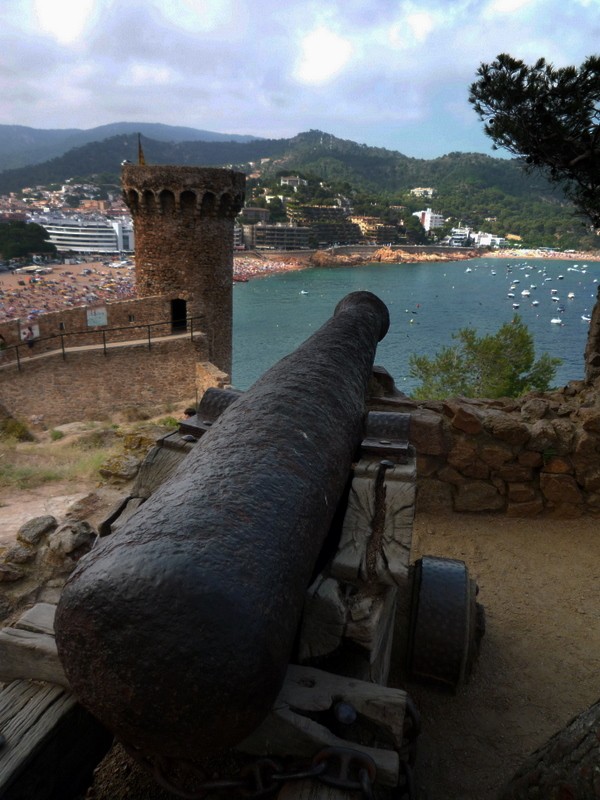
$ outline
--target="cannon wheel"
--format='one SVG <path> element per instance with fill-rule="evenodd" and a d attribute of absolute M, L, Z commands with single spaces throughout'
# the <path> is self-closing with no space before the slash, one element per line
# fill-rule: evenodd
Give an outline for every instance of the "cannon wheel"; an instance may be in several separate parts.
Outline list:
<path fill-rule="evenodd" d="M 485 630 L 484 608 L 475 601 L 478 591 L 476 583 L 469 576 L 468 570 L 464 562 L 447 558 L 426 556 L 418 560 L 412 567 L 412 593 L 410 623 L 407 653 L 407 668 L 409 678 L 418 682 L 431 683 L 454 691 L 468 680 L 478 652 L 479 644 Z"/>

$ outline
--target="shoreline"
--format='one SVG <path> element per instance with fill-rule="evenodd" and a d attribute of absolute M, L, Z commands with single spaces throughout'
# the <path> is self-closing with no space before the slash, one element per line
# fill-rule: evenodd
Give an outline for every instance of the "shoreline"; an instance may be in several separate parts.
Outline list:
<path fill-rule="evenodd" d="M 111 268 L 101 261 L 83 261 L 79 264 L 64 264 L 52 265 L 52 271 L 43 276 L 33 276 L 15 273 L 0 273 L 0 323 L 21 319 L 31 321 L 45 313 L 73 307 L 92 307 L 102 303 L 136 297 L 134 267 Z M 258 252 L 233 254 L 233 282 L 245 282 L 270 275 L 319 267 L 332 267 L 363 266 L 376 263 L 452 263 L 482 258 L 515 260 L 531 258 L 553 260 L 600 261 L 600 252 L 566 252 L 512 249 L 483 252 L 473 250 L 428 252 L 408 252 L 401 249 L 385 247 L 367 253 L 336 254 L 330 250 L 313 250 L 287 255 L 283 252 Z"/>

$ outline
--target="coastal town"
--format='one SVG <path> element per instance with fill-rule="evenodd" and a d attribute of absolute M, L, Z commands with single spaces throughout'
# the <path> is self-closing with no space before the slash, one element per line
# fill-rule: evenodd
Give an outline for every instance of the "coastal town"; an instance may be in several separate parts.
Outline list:
<path fill-rule="evenodd" d="M 30 322 L 42 314 L 64 308 L 95 305 L 135 297 L 135 238 L 130 213 L 117 186 L 111 192 L 92 184 L 68 181 L 61 185 L 35 187 L 0 197 L 0 222 L 35 223 L 43 228 L 56 253 L 9 260 L 0 260 L 0 321 L 17 319 Z M 410 245 L 400 233 L 405 207 L 398 207 L 398 225 L 392 226 L 375 217 L 355 214 L 342 197 L 337 205 L 290 205 L 287 223 L 271 221 L 269 208 L 247 204 L 239 215 L 234 226 L 233 282 L 244 281 L 271 274 L 315 267 L 358 266 L 373 263 L 403 263 L 460 261 L 476 257 L 584 258 L 589 261 L 600 258 L 593 253 L 562 252 L 548 248 L 531 250 L 516 246 L 510 239 L 462 227 L 450 228 L 444 239 L 435 235 L 447 223 L 443 216 L 427 208 L 411 214 L 429 237 L 426 244 Z M 306 182 L 298 176 L 280 177 L 281 190 L 300 190 Z M 434 189 L 418 187 L 410 191 L 414 197 L 430 200 L 435 194 Z"/>

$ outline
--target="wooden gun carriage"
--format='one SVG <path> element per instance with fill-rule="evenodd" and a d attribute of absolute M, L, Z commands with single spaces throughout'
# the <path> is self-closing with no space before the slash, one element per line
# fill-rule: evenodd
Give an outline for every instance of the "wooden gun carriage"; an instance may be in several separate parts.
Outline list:
<path fill-rule="evenodd" d="M 347 797 L 349 793 L 393 790 L 409 793 L 418 714 L 400 683 L 422 679 L 453 690 L 468 678 L 483 630 L 481 607 L 476 603 L 476 586 L 463 562 L 428 556 L 411 565 L 410 556 L 416 487 L 416 454 L 410 443 L 410 415 L 367 410 L 376 347 L 389 325 L 386 306 L 370 292 L 356 292 L 341 300 L 332 318 L 296 351 L 274 366 L 248 391 L 207 390 L 194 417 L 157 445 L 140 474 L 133 496 L 106 521 L 97 544 L 70 575 L 60 597 L 54 627 L 64 682 L 81 704 L 173 793 L 198 798 L 217 785 L 197 776 L 204 759 L 230 751 L 267 760 L 269 775 L 265 792 L 285 798 Z M 291 761 L 300 762 L 319 783 L 283 766 Z"/>

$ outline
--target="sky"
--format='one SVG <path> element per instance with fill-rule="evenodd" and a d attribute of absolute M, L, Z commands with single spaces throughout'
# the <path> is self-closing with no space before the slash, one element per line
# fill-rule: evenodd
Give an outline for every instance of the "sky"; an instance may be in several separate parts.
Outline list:
<path fill-rule="evenodd" d="M 501 155 L 483 133 L 483 125 L 468 103 L 469 88 L 481 63 L 492 61 L 502 52 L 531 64 L 542 57 L 556 66 L 580 65 L 587 56 L 600 53 L 600 0 L 352 0 L 53 0 L 0 0 L 0 123 L 38 128 L 89 128 L 115 122 L 154 122 L 220 132 L 282 139 L 313 128 L 360 143 L 390 149 L 416 158 L 433 158 L 455 151 Z"/>

